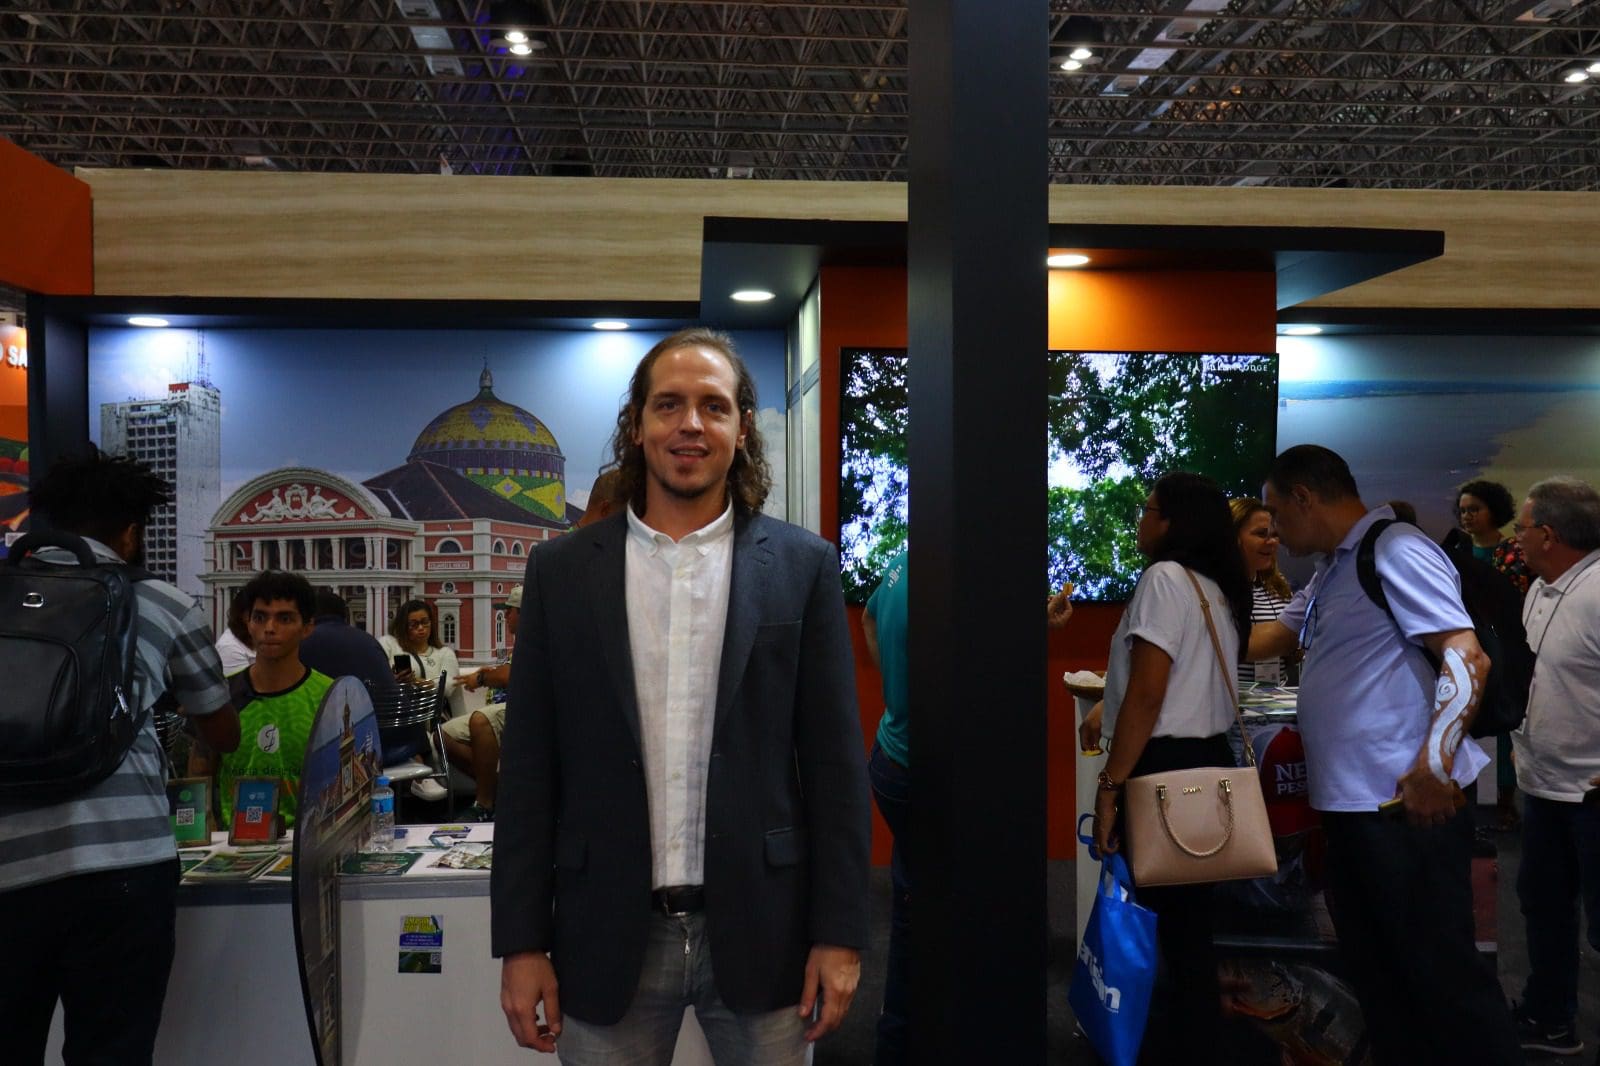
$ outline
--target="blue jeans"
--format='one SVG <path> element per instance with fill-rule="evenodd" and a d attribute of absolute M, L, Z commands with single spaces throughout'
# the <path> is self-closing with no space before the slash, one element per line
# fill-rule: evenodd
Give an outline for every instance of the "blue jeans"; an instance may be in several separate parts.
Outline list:
<path fill-rule="evenodd" d="M 656 914 L 652 919 L 639 986 L 625 1016 L 613 1026 L 593 1025 L 567 1014 L 556 1050 L 563 1066 L 670 1066 L 686 1006 L 693 1006 L 716 1066 L 804 1066 L 806 1061 L 805 1022 L 797 1013 L 798 1005 L 766 1013 L 738 1014 L 726 1006 L 715 988 L 703 914 L 674 917 Z"/>
<path fill-rule="evenodd" d="M 1587 919 L 1589 946 L 1600 951 L 1600 804 L 1555 801 L 1524 794 L 1523 851 L 1516 887 L 1526 929 L 1530 971 L 1523 990 L 1523 1009 L 1531 1019 L 1552 1026 L 1572 1023 L 1576 1018 L 1579 971 L 1579 899 Z"/>
<path fill-rule="evenodd" d="M 909 1001 L 911 878 L 906 852 L 909 841 L 909 771 L 888 757 L 875 742 L 868 758 L 869 778 L 875 802 L 893 837 L 891 864 L 892 899 L 890 932 L 883 1006 L 878 1020 L 874 1058 L 874 1066 L 899 1066 L 909 1059 L 908 1035 Z"/>

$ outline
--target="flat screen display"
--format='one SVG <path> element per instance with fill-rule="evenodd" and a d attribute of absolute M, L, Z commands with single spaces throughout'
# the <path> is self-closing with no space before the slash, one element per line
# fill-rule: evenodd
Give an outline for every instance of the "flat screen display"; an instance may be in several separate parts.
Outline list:
<path fill-rule="evenodd" d="M 1140 507 L 1156 479 L 1168 471 L 1185 470 L 1212 476 L 1231 495 L 1256 495 L 1275 452 L 1278 361 L 1276 354 L 1051 351 L 1048 355 L 1050 396 L 1045 445 L 1048 453 L 1048 565 L 1041 577 L 1041 593 L 1071 581 L 1081 602 L 1122 602 L 1130 596 L 1144 563 L 1133 539 Z M 840 532 L 842 579 L 847 600 L 863 603 L 875 586 L 886 562 L 905 545 L 908 530 L 906 353 L 904 349 L 846 349 L 842 354 Z"/>

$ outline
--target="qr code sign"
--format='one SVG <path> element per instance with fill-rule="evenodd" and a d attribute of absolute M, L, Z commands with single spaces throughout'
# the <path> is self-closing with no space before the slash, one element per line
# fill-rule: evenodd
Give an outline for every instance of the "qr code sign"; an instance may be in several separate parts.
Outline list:
<path fill-rule="evenodd" d="M 194 808 L 180 808 L 176 813 L 176 824 L 180 826 L 193 826 L 195 823 L 196 812 Z"/>
<path fill-rule="evenodd" d="M 247 824 L 257 824 L 261 822 L 263 817 L 263 808 L 260 806 L 251 806 L 246 809 L 245 816 L 245 820 Z"/>

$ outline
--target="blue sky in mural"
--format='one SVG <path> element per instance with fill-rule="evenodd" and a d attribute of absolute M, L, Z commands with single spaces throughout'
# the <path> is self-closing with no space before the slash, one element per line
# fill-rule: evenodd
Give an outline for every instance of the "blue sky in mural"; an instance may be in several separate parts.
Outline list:
<path fill-rule="evenodd" d="M 530 411 L 553 433 L 565 456 L 568 495 L 582 502 L 603 461 L 619 404 L 637 361 L 664 333 L 594 333 L 570 331 L 218 330 L 99 328 L 91 332 L 89 379 L 91 435 L 98 439 L 101 403 L 165 395 L 167 383 L 194 378 L 203 351 L 210 378 L 222 394 L 222 490 L 224 497 L 248 479 L 270 469 L 296 465 L 316 467 L 360 481 L 402 464 L 418 434 L 442 410 L 475 397 L 485 361 L 493 374 L 495 396 Z M 735 333 L 735 343 L 752 371 L 768 424 L 784 409 L 785 336 L 776 330 Z M 781 457 L 784 441 L 780 432 L 774 448 Z"/>

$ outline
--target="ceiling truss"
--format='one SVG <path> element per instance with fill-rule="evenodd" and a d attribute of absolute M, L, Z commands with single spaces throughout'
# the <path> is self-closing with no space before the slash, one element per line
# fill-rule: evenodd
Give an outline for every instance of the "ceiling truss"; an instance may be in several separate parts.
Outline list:
<path fill-rule="evenodd" d="M 527 59 L 507 54 L 492 5 L 481 0 L 24 0 L 0 10 L 0 135 L 59 165 L 411 173 L 430 172 L 903 181 L 909 121 L 905 3 L 868 0 L 537 0 L 531 32 L 543 48 Z M 1068 17 L 1092 16 L 1105 40 L 1079 72 L 1050 68 L 1048 139 L 1051 180 L 1058 183 L 1600 190 L 1600 74 L 1573 85 L 1563 75 L 1600 62 L 1600 0 L 1051 0 L 1050 32 L 1059 45 Z"/>

